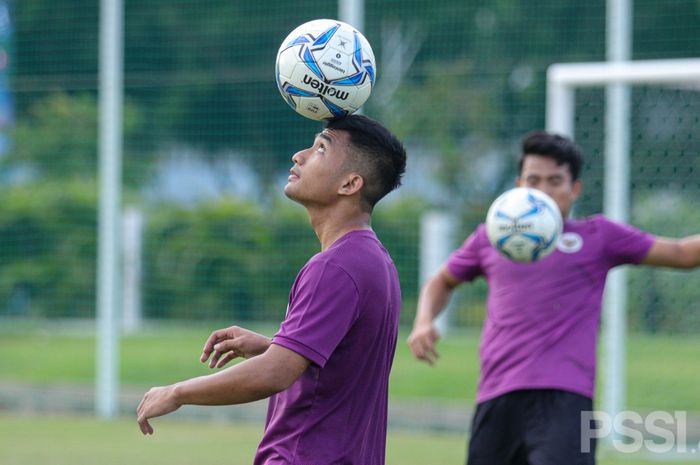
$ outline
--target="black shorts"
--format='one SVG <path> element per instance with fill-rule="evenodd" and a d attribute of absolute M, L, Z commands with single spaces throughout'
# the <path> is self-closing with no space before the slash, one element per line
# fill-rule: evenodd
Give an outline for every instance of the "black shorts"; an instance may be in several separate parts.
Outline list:
<path fill-rule="evenodd" d="M 592 443 L 583 448 L 581 430 L 581 411 L 592 411 L 592 400 L 588 397 L 561 390 L 536 389 L 510 392 L 477 405 L 473 419 L 467 459 L 467 465 L 595 465 L 595 439 L 591 439 Z"/>

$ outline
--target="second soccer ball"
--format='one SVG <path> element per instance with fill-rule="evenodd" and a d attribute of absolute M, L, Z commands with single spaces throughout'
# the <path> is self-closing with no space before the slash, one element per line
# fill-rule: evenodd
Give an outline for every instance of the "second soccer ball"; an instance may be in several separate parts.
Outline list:
<path fill-rule="evenodd" d="M 556 203 L 550 196 L 536 189 L 521 187 L 512 189 L 504 193 L 493 202 L 487 214 L 486 223 L 487 236 L 492 245 L 508 258 L 517 262 L 532 262 L 543 258 L 555 250 L 557 242 L 562 231 L 563 223 L 560 211 Z"/>

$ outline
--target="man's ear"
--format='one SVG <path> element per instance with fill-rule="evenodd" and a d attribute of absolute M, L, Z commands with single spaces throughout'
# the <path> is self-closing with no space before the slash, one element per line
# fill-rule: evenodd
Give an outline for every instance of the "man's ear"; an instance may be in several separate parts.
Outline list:
<path fill-rule="evenodd" d="M 572 190 L 572 194 L 573 198 L 572 197 L 572 202 L 576 200 L 577 200 L 581 193 L 583 187 L 583 183 L 580 179 L 573 182 Z"/>
<path fill-rule="evenodd" d="M 345 176 L 339 189 L 338 190 L 338 195 L 353 195 L 361 190 L 364 185 L 364 179 L 359 174 L 355 173 L 350 173 Z"/>

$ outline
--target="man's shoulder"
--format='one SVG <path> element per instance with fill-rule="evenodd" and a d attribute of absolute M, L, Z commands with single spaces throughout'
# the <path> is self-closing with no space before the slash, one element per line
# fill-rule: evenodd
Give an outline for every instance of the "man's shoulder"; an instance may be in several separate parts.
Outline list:
<path fill-rule="evenodd" d="M 355 231 L 340 239 L 326 250 L 315 255 L 307 263 L 305 268 L 333 267 L 343 271 L 350 276 L 360 273 L 366 273 L 377 269 L 383 263 L 390 263 L 392 260 L 387 250 L 371 230 Z"/>
<path fill-rule="evenodd" d="M 594 214 L 589 216 L 565 220 L 565 230 L 571 229 L 580 232 L 597 232 L 612 222 L 609 218 L 602 214 Z"/>
<path fill-rule="evenodd" d="M 299 272 L 295 280 L 294 289 L 300 290 L 305 289 L 319 289 L 319 285 L 326 292 L 332 292 L 336 289 L 348 286 L 357 288 L 357 283 L 351 267 L 347 265 L 346 260 L 340 259 L 331 254 L 322 252 L 313 256 L 302 268 Z"/>
<path fill-rule="evenodd" d="M 577 229 L 592 232 L 600 232 L 605 233 L 607 230 L 617 228 L 634 228 L 631 225 L 618 221 L 612 219 L 603 214 L 598 213 L 586 217 L 566 220 L 565 225 L 565 229 Z"/>

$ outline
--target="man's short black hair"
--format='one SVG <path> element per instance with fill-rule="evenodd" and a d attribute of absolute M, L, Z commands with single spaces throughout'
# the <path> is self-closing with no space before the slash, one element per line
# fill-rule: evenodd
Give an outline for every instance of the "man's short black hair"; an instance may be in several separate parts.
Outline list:
<path fill-rule="evenodd" d="M 522 141 L 521 150 L 521 154 L 519 162 L 519 172 L 521 174 L 525 157 L 529 155 L 536 155 L 554 159 L 558 166 L 567 165 L 572 177 L 572 181 L 578 180 L 580 175 L 582 164 L 582 152 L 579 146 L 574 143 L 571 139 L 560 135 L 542 131 L 536 131 L 525 136 Z"/>
<path fill-rule="evenodd" d="M 377 121 L 363 115 L 350 115 L 329 120 L 325 128 L 344 131 L 349 134 L 348 166 L 362 176 L 364 183 L 362 191 L 362 199 L 370 211 L 378 201 L 390 192 L 401 185 L 401 179 L 405 171 L 406 159 L 406 152 L 404 146 L 390 131 Z"/>

